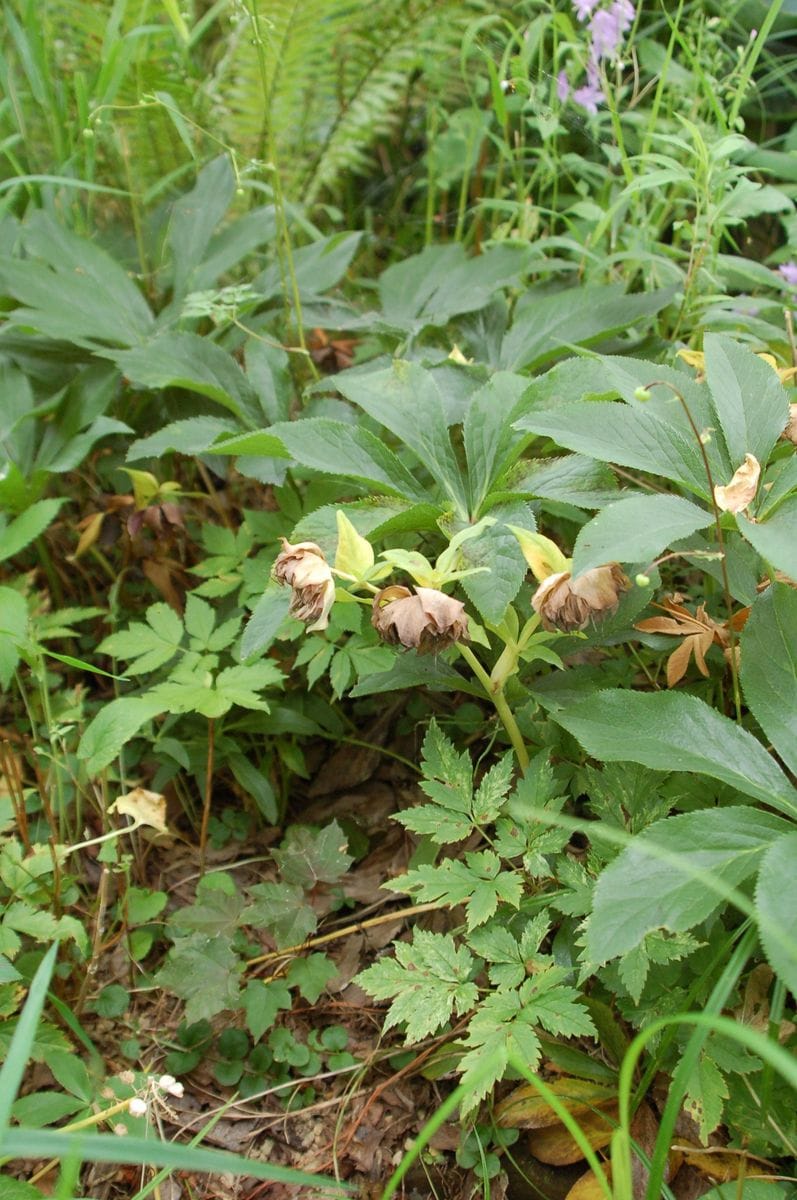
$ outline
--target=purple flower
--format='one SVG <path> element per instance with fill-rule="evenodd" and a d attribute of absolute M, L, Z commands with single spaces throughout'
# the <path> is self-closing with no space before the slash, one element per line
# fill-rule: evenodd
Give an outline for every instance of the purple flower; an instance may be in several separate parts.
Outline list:
<path fill-rule="evenodd" d="M 594 55 L 598 60 L 605 59 L 611 59 L 616 56 L 622 37 L 621 21 L 611 8 L 597 11 L 593 16 L 589 27 L 592 37 L 592 46 Z"/>
<path fill-rule="evenodd" d="M 561 103 L 567 102 L 570 92 L 570 87 L 566 71 L 562 69 L 557 76 L 557 97 Z"/>
<path fill-rule="evenodd" d="M 787 284 L 793 287 L 797 287 L 797 262 L 791 261 L 779 266 L 778 271 Z"/>
<path fill-rule="evenodd" d="M 591 15 L 599 0 L 573 0 L 574 7 L 579 20 L 585 21 Z"/>
<path fill-rule="evenodd" d="M 597 115 L 598 104 L 605 102 L 605 96 L 599 85 L 589 82 L 573 92 L 573 97 L 574 101 L 592 115 Z"/>

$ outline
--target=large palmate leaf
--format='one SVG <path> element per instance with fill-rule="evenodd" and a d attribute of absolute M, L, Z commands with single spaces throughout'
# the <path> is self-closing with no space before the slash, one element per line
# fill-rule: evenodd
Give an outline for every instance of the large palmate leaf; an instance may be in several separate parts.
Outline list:
<path fill-rule="evenodd" d="M 640 294 L 625 295 L 622 283 L 602 286 L 586 286 L 543 295 L 530 289 L 517 305 L 512 326 L 504 338 L 501 350 L 500 366 L 510 370 L 536 368 L 567 351 L 572 345 L 591 345 L 656 313 L 669 303 L 673 295 L 672 288 Z"/>
<path fill-rule="evenodd" d="M 360 407 L 404 443 L 430 471 L 462 516 L 468 516 L 466 492 L 450 439 L 440 394 L 432 374 L 416 363 L 394 360 L 390 368 L 369 374 L 345 373 L 336 378 L 336 387 L 348 399 Z"/>
<path fill-rule="evenodd" d="M 384 320 L 389 326 L 406 331 L 418 330 L 428 325 L 444 325 L 455 315 L 473 312 L 484 307 L 499 288 L 517 281 L 524 270 L 530 256 L 528 247 L 504 243 L 493 247 L 478 257 L 469 258 L 461 244 L 457 242 L 448 245 L 430 246 L 420 253 L 391 266 L 379 278 L 379 292 Z"/>
<path fill-rule="evenodd" d="M 694 927 L 725 902 L 722 885 L 737 886 L 756 872 L 766 851 L 789 830 L 789 823 L 771 814 L 740 806 L 683 814 L 658 821 L 633 839 L 600 875 L 594 891 L 592 914 L 587 922 L 586 953 L 591 962 L 600 963 L 634 949 L 648 933 L 661 928 L 677 933 Z M 711 887 L 711 875 L 720 886 Z"/>
<path fill-rule="evenodd" d="M 726 336 L 706 333 L 704 344 L 706 379 L 731 462 L 735 466 L 741 465 L 747 453 L 753 454 L 762 465 L 766 462 L 788 419 L 788 398 L 776 372 L 754 352 Z"/>
<path fill-rule="evenodd" d="M 266 433 L 267 437 L 280 439 L 291 457 L 304 466 L 328 474 L 351 479 L 382 492 L 386 492 L 414 500 L 430 499 L 426 492 L 395 454 L 374 434 L 362 427 L 319 417 L 275 424 Z M 246 453 L 274 453 L 267 450 L 248 449 Z M 218 452 L 225 452 L 223 443 L 215 448 Z"/>
<path fill-rule="evenodd" d="M 33 215 L 23 231 L 23 243 L 29 256 L 26 260 L 7 257 L 0 259 L 0 290 L 17 300 L 22 307 L 13 312 L 13 320 L 49 337 L 66 340 L 90 348 L 106 343 L 119 346 L 133 346 L 143 341 L 153 330 L 154 318 L 139 290 L 122 267 L 96 244 L 78 236 L 56 222 L 49 214 L 39 211 Z"/>
<path fill-rule="evenodd" d="M 512 429 L 512 422 L 518 414 L 521 397 L 528 387 L 527 380 L 507 372 L 497 372 L 473 397 L 468 407 L 463 424 L 463 438 L 467 463 L 471 513 L 477 515 L 494 482 L 521 453 L 525 441 Z"/>
<path fill-rule="evenodd" d="M 574 576 L 606 562 L 652 562 L 657 555 L 678 540 L 714 522 L 713 514 L 680 497 L 659 494 L 628 497 L 610 504 L 579 531 L 573 553 L 573 572 Z"/>
<path fill-rule="evenodd" d="M 163 333 L 144 346 L 108 354 L 131 381 L 146 388 L 181 388 L 204 396 L 218 403 L 250 426 L 256 424 L 258 409 L 255 394 L 245 375 L 233 357 L 218 345 L 207 338 L 188 332 Z"/>
<path fill-rule="evenodd" d="M 776 583 L 757 598 L 741 636 L 741 678 L 745 699 L 764 732 L 791 771 L 797 773 L 797 625 L 797 591 L 785 584 Z"/>
<path fill-rule="evenodd" d="M 200 171 L 194 188 L 175 202 L 170 218 L 169 237 L 174 263 L 173 292 L 175 298 L 182 298 L 191 287 L 203 261 L 214 231 L 226 213 L 235 193 L 235 177 L 228 157 L 224 155 L 213 160 Z"/>
<path fill-rule="evenodd" d="M 589 754 L 604 761 L 632 761 L 655 769 L 691 771 L 723 781 L 744 795 L 753 797 L 791 816 L 797 816 L 797 791 L 757 739 L 697 698 L 686 694 L 661 692 L 649 694 L 619 690 L 604 690 L 583 701 L 550 714 L 575 736 Z"/>

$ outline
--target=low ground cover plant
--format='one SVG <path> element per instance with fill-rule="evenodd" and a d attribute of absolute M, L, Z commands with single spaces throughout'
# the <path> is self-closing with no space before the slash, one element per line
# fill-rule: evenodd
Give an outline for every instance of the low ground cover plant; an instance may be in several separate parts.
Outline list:
<path fill-rule="evenodd" d="M 257 4 L 45 8 L 14 1 L 4 30 L 0 247 L 0 687 L 0 1195 L 12 1197 L 381 1195 L 767 1199 L 789 1195 L 795 1177 L 797 544 L 793 4 L 659 5 L 618 0 L 482 5 Z"/>

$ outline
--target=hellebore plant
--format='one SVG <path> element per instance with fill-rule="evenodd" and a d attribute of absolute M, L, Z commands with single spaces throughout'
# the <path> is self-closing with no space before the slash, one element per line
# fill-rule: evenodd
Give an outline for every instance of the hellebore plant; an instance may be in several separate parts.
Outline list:
<path fill-rule="evenodd" d="M 278 583 L 292 586 L 289 614 L 305 622 L 307 632 L 325 630 L 334 600 L 371 605 L 371 623 L 384 642 L 423 654 L 439 653 L 454 645 L 493 704 L 514 749 L 519 766 L 525 771 L 530 761 L 519 728 L 504 693 L 507 681 L 518 671 L 520 662 L 538 659 L 560 668 L 563 662 L 545 643 L 559 634 L 583 630 L 589 622 L 603 618 L 616 610 L 621 595 L 630 585 L 617 563 L 600 566 L 572 579 L 571 562 L 548 537 L 516 526 L 510 527 L 539 586 L 532 599 L 533 611 L 522 626 L 514 606 L 508 606 L 501 623 L 480 625 L 467 615 L 464 602 L 446 594 L 442 588 L 487 568 L 459 568 L 459 550 L 464 542 L 477 536 L 495 521 L 489 516 L 457 533 L 434 564 L 418 551 L 392 549 L 381 552 L 382 563 L 377 563 L 372 545 L 358 532 L 345 514 L 337 510 L 338 543 L 334 567 L 329 566 L 321 548 L 313 541 L 292 545 L 283 538 L 283 550 L 274 563 L 272 574 Z M 490 648 L 489 632 L 502 643 L 501 652 L 489 673 L 467 642 L 476 642 Z M 396 567 L 412 578 L 414 589 L 396 582 L 379 588 L 377 584 Z M 351 589 L 335 587 L 334 576 L 352 585 Z M 370 593 L 370 597 L 355 595 L 358 590 Z"/>

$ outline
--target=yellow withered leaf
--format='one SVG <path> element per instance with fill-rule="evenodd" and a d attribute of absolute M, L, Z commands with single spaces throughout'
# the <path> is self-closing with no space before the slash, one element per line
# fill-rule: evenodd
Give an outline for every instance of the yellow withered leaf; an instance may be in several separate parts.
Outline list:
<path fill-rule="evenodd" d="M 496 1107 L 493 1117 L 499 1126 L 520 1129 L 541 1129 L 562 1123 L 558 1115 L 532 1084 L 524 1084 L 517 1088 Z M 605 1085 L 570 1077 L 560 1077 L 546 1083 L 548 1087 L 572 1116 L 611 1104 L 616 1100 L 616 1090 Z"/>
<path fill-rule="evenodd" d="M 575 1163 L 584 1158 L 583 1150 L 566 1127 L 561 1122 L 546 1128 L 530 1131 L 528 1142 L 529 1151 L 542 1162 L 555 1166 L 563 1166 Z M 616 1100 L 604 1111 L 586 1111 L 578 1114 L 577 1121 L 582 1133 L 593 1150 L 602 1149 L 609 1144 L 618 1121 L 618 1106 Z"/>

